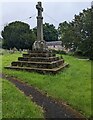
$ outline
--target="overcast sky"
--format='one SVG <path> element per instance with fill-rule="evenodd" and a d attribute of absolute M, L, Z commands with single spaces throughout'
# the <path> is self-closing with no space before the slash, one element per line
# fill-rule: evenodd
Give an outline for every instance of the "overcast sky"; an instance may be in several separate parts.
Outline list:
<path fill-rule="evenodd" d="M 80 11 L 81 13 L 83 9 L 86 9 L 91 7 L 91 3 L 90 0 L 89 1 L 88 3 L 88 1 L 84 2 L 66 2 L 68 1 L 64 2 L 59 1 L 57 2 L 58 1 L 54 2 L 56 1 L 49 2 L 45 2 L 43 1 L 42 5 L 44 9 L 43 15 L 44 19 L 44 23 L 47 22 L 51 24 L 54 24 L 56 27 L 57 28 L 59 24 L 60 23 L 64 21 L 69 21 L 73 20 L 75 14 L 79 14 Z M 22 21 L 28 23 L 30 26 L 32 28 L 36 26 L 36 20 L 37 12 L 36 7 L 37 1 L 34 0 L 34 2 L 28 2 L 30 1 L 26 2 L 27 1 L 23 2 L 22 1 L 20 2 L 3 2 L 1 8 L 2 6 L 2 21 L 1 25 L 0 30 L 4 27 L 3 26 L 11 22 L 16 21 Z M 29 19 L 30 15 L 33 18 Z"/>

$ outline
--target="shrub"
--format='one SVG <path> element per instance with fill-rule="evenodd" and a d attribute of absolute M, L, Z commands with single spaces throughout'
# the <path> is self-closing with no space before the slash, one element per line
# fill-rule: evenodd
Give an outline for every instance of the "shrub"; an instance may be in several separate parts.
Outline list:
<path fill-rule="evenodd" d="M 65 54 L 66 55 L 67 54 L 66 51 L 60 50 L 53 50 L 51 51 L 57 54 Z"/>
<path fill-rule="evenodd" d="M 80 50 L 78 50 L 74 52 L 74 55 L 79 56 L 83 56 L 83 52 Z"/>

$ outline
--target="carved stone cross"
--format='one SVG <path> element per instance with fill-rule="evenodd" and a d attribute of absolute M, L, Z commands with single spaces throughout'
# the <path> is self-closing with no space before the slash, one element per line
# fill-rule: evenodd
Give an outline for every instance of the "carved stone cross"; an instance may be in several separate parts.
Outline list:
<path fill-rule="evenodd" d="M 42 11 L 43 13 L 42 3 L 40 2 L 39 1 L 37 5 L 36 6 L 37 11 L 38 10 L 37 23 L 37 41 L 42 41 L 43 39 L 43 22 Z"/>
<path fill-rule="evenodd" d="M 37 5 L 36 6 L 37 11 L 38 9 L 37 23 L 37 39 L 34 43 L 33 46 L 33 50 L 43 51 L 47 50 L 46 42 L 43 40 L 43 22 L 42 11 L 43 13 L 42 3 L 40 2 L 39 1 Z"/>
<path fill-rule="evenodd" d="M 36 7 L 38 11 L 38 16 L 41 17 L 42 17 L 42 14 L 43 10 L 41 2 L 38 2 L 37 6 L 36 4 Z"/>

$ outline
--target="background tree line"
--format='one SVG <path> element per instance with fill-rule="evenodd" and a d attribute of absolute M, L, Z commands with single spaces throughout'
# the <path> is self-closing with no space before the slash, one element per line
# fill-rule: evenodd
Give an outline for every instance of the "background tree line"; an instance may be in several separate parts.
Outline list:
<path fill-rule="evenodd" d="M 14 21 L 16 22 L 13 22 L 4 27 L 4 30 L 2 31 L 3 43 L 3 48 L 7 49 L 14 48 L 14 47 L 18 49 L 31 49 L 32 47 L 33 42 L 36 40 L 37 33 L 37 29 L 36 27 L 32 29 L 29 28 L 31 27 L 27 24 L 19 21 Z M 53 24 L 45 23 L 43 26 L 44 40 L 49 41 L 53 41 L 58 40 L 58 33 Z"/>
<path fill-rule="evenodd" d="M 79 15 L 75 15 L 73 21 L 68 23 L 68 22 L 65 21 L 65 22 L 59 24 L 58 30 L 59 34 L 60 40 L 62 40 L 63 44 L 63 46 L 64 44 L 66 48 L 68 48 L 81 55 L 89 57 L 91 59 L 93 59 L 93 38 L 92 40 L 93 36 L 93 18 L 92 20 L 93 16 L 93 8 L 91 8 L 86 10 L 84 9 L 82 13 L 80 11 Z"/>
<path fill-rule="evenodd" d="M 66 21 L 59 24 L 58 28 L 57 30 L 53 24 L 51 24 L 47 23 L 43 24 L 43 28 L 44 40 L 47 41 L 57 41 L 58 39 L 62 41 L 62 45 L 66 47 L 68 50 L 68 48 L 74 52 L 77 52 L 82 55 L 85 56 L 90 57 L 88 58 L 93 59 L 93 38 L 92 40 L 93 34 L 93 21 L 92 23 L 93 10 L 92 8 L 88 8 L 87 10 L 84 9 L 83 11 L 78 14 L 80 15 L 75 15 L 73 20 L 71 21 L 73 22 L 68 22 Z M 18 49 L 31 49 L 32 47 L 33 42 L 36 40 L 37 32 L 36 34 L 37 29 L 36 27 L 32 29 L 29 28 L 31 27 L 27 24 L 19 21 L 14 21 L 16 22 L 13 22 L 4 27 L 4 30 L 2 31 L 3 43 L 3 48 L 8 49 L 16 47 Z"/>
<path fill-rule="evenodd" d="M 2 47 L 3 45 L 3 48 L 8 49 L 12 48 L 11 49 L 15 47 L 15 48 L 20 49 L 30 49 L 32 45 L 32 44 L 36 38 L 36 37 L 33 31 L 31 30 L 29 25 L 25 23 L 18 21 L 14 21 L 16 22 L 13 22 L 4 27 L 4 30 L 2 32 L 3 42 Z"/>

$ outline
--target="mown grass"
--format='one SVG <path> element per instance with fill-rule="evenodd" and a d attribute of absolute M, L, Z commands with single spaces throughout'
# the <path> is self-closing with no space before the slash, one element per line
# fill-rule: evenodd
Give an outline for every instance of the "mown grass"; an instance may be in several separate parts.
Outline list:
<path fill-rule="evenodd" d="M 27 97 L 16 88 L 13 84 L 8 81 L 4 79 L 3 78 L 2 87 L 2 98 L 3 102 L 2 103 L 2 117 L 5 118 L 43 118 L 44 116 L 43 117 L 43 112 L 42 108 L 36 105 L 35 103 L 31 102 L 30 98 Z"/>
<path fill-rule="evenodd" d="M 0 77 L 0 120 L 1 120 L 2 116 L 2 79 Z"/>
<path fill-rule="evenodd" d="M 2 68 L 4 73 L 14 76 L 25 82 L 29 83 L 29 84 L 34 86 L 38 88 L 43 92 L 45 93 L 46 92 L 51 96 L 57 99 L 65 101 L 69 104 L 74 108 L 79 111 L 84 115 L 88 117 L 92 116 L 91 115 L 91 61 L 80 60 L 74 57 L 65 55 L 63 56 L 65 60 L 65 61 L 69 63 L 70 64 L 69 68 L 67 68 L 62 71 L 58 74 L 54 75 L 48 75 L 50 74 L 44 75 L 32 72 L 31 73 L 24 71 L 9 70 Z M 3 56 L 3 67 L 5 66 L 9 66 L 9 65 L 12 61 L 17 60 L 18 56 L 20 56 L 20 54 L 8 54 Z"/>

